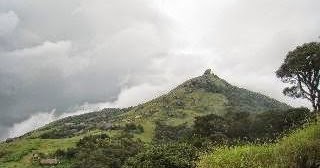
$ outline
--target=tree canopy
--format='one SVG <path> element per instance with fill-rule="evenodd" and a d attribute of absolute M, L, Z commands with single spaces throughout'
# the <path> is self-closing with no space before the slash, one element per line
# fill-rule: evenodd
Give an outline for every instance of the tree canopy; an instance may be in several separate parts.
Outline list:
<path fill-rule="evenodd" d="M 296 98 L 304 98 L 308 99 L 311 103 L 315 111 L 320 111 L 320 91 L 319 87 L 320 79 L 320 42 L 309 42 L 311 43 L 306 43 L 289 52 L 288 53 L 283 63 L 277 71 L 276 73 L 277 77 L 281 79 L 285 83 L 292 85 L 290 87 L 286 87 L 283 91 L 285 95 Z"/>

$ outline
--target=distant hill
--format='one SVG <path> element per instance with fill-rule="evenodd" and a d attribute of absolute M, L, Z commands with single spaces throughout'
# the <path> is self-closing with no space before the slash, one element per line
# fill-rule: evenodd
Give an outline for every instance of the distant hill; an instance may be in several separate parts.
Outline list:
<path fill-rule="evenodd" d="M 105 109 L 101 111 L 65 118 L 49 124 L 39 129 L 26 134 L 21 137 L 9 140 L 10 142 L 0 144 L 0 150 L 7 151 L 0 155 L 0 167 L 5 164 L 5 167 L 24 166 L 32 164 L 26 158 L 31 157 L 34 152 L 50 153 L 58 149 L 65 149 L 74 146 L 76 142 L 84 136 L 105 133 L 112 136 L 124 130 L 130 130 L 136 138 L 140 138 L 143 142 L 149 142 L 153 139 L 156 123 L 161 122 L 171 126 L 188 125 L 192 125 L 195 117 L 211 114 L 223 115 L 230 111 L 237 112 L 259 113 L 269 110 L 285 110 L 291 107 L 276 100 L 258 93 L 234 86 L 230 84 L 216 75 L 211 73 L 211 70 L 207 70 L 203 75 L 189 80 L 178 86 L 167 94 L 161 96 L 146 103 L 133 107 L 122 109 Z"/>

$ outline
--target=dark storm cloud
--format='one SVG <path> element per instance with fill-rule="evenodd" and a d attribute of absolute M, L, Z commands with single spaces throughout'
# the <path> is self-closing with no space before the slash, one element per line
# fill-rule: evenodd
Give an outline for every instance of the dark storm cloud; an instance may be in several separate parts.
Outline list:
<path fill-rule="evenodd" d="M 55 116 L 86 103 L 94 103 L 112 101 L 116 99 L 122 87 L 127 87 L 143 82 L 139 76 L 147 72 L 154 57 L 159 57 L 159 53 L 166 52 L 170 43 L 170 38 L 165 27 L 161 26 L 166 18 L 159 15 L 147 1 L 141 0 L 130 2 L 122 0 L 118 1 L 70 1 L 66 2 L 48 1 L 30 1 L 26 2 L 16 1 L 0 1 L 0 26 L 0 41 L 1 45 L 0 56 L 0 98 L 1 112 L 0 124 L 1 130 L 0 135 L 5 135 L 4 128 L 12 127 L 14 123 L 18 123 L 40 112 L 49 112 L 55 108 Z M 149 79 L 147 74 L 144 79 Z"/>

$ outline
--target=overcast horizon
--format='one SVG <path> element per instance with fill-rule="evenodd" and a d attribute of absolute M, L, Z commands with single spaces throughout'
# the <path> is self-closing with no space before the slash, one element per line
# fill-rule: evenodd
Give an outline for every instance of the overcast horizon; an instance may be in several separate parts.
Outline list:
<path fill-rule="evenodd" d="M 292 99 L 282 95 L 282 90 L 285 85 L 275 76 L 275 72 L 289 51 L 306 42 L 319 41 L 320 29 L 320 0 L 283 0 L 279 1 L 263 0 L 259 1 L 239 0 L 214 1 L 210 0 L 186 0 L 182 1 L 174 0 L 80 0 L 58 1 L 54 0 L 38 1 L 0 0 L 0 140 L 21 135 L 50 122 L 67 116 L 84 113 L 108 107 L 123 107 L 132 106 L 149 100 L 165 93 L 187 79 L 201 75 L 206 69 L 211 68 L 215 74 L 234 85 L 261 93 L 296 107 L 303 106 L 311 107 L 306 101 Z"/>

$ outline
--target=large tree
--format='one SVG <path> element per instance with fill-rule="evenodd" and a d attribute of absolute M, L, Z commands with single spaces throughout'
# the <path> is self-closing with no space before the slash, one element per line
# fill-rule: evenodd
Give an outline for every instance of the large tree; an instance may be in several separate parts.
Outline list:
<path fill-rule="evenodd" d="M 285 95 L 296 98 L 303 98 L 308 99 L 311 103 L 315 111 L 320 111 L 320 91 L 319 87 L 320 79 L 320 42 L 309 42 L 311 43 L 306 43 L 289 52 L 288 53 L 283 63 L 276 73 L 277 77 L 281 79 L 284 83 L 287 83 L 291 85 L 290 87 L 286 87 L 283 91 Z"/>

